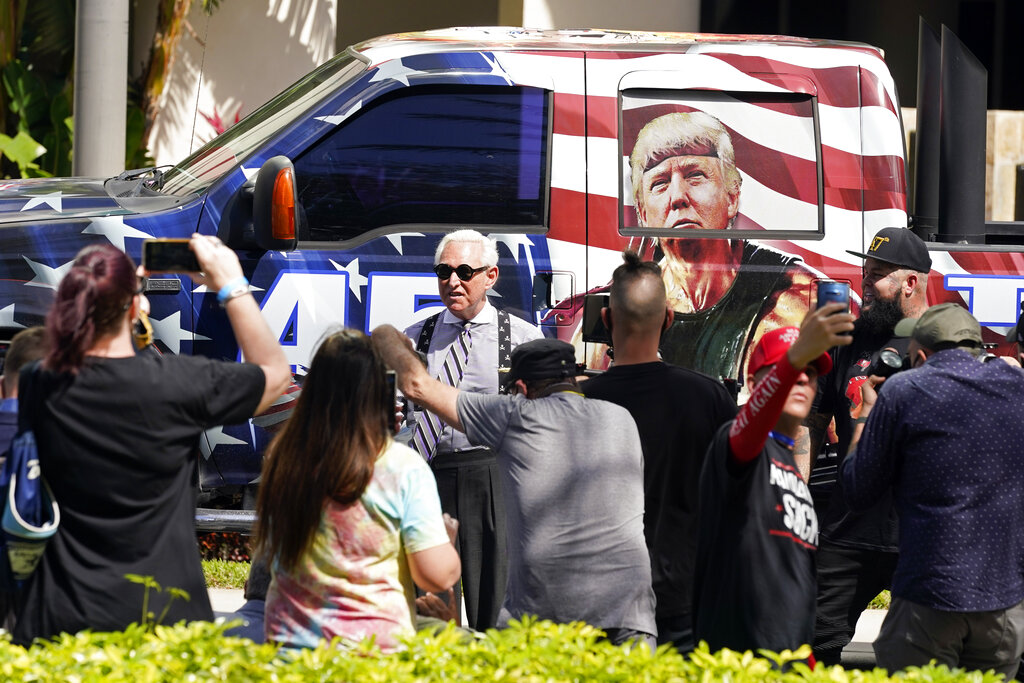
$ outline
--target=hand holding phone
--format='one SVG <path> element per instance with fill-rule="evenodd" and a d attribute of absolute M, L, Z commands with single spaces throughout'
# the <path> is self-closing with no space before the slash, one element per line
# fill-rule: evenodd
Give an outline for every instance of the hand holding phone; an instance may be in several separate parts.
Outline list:
<path fill-rule="evenodd" d="M 845 312 L 850 312 L 850 286 L 848 282 L 819 280 L 817 283 L 817 291 L 816 308 L 820 308 L 825 305 L 831 303 L 842 303 L 845 307 Z"/>
<path fill-rule="evenodd" d="M 142 263 L 145 270 L 154 273 L 185 273 L 200 272 L 201 269 L 195 254 L 191 249 L 189 239 L 165 238 L 158 239 L 146 239 L 143 243 Z"/>

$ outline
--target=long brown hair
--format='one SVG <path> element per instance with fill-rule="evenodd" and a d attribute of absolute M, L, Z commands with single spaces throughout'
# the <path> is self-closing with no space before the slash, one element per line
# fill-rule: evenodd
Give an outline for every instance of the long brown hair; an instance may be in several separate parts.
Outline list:
<path fill-rule="evenodd" d="M 86 353 L 97 339 L 117 331 L 138 288 L 135 263 L 126 254 L 109 244 L 87 246 L 79 251 L 69 270 L 59 284 L 54 302 L 46 318 L 46 328 L 49 341 L 49 350 L 43 365 L 52 371 L 77 373 L 83 362 Z"/>
<path fill-rule="evenodd" d="M 264 460 L 257 502 L 256 551 L 269 560 L 275 559 L 286 569 L 293 569 L 310 547 L 319 525 L 324 504 L 330 499 L 343 504 L 351 504 L 360 498 L 372 478 L 375 460 L 387 443 L 393 407 L 389 408 L 386 367 L 365 333 L 350 329 L 343 329 L 326 336 L 316 353 L 293 414 L 284 428 L 271 444 Z"/>

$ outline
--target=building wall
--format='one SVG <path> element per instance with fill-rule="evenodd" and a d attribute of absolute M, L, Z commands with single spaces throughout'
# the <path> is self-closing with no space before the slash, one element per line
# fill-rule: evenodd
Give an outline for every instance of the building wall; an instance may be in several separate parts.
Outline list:
<path fill-rule="evenodd" d="M 157 164 L 173 163 L 185 157 L 214 136 L 216 131 L 202 116 L 219 114 L 226 124 L 233 122 L 237 111 L 243 117 L 334 54 L 337 0 L 223 0 L 211 17 L 204 13 L 199 2 L 194 2 L 188 18 L 190 29 L 183 32 L 160 105 L 161 109 L 152 133 L 150 151 Z"/>
<path fill-rule="evenodd" d="M 370 38 L 393 33 L 443 28 L 457 26 L 490 26 L 499 25 L 499 0 L 445 0 L 441 2 L 427 2 L 423 0 L 386 0 L 369 4 L 360 0 L 338 0 L 338 25 L 336 43 L 336 51 L 340 52 L 348 46 Z"/>
<path fill-rule="evenodd" d="M 624 2 L 620 0 L 522 0 L 522 25 L 533 28 L 596 28 L 647 31 L 698 32 L 700 25 L 700 0 L 662 0 L 655 2 Z"/>
<path fill-rule="evenodd" d="M 988 110 L 987 115 L 986 138 L 986 187 L 985 220 L 994 221 L 1015 221 L 1016 201 L 1016 167 L 1024 163 L 1024 111 Z M 901 111 L 904 124 L 908 154 L 913 155 L 914 151 L 911 136 L 916 129 L 916 109 L 904 107 Z M 1024 205 L 1018 210 L 1024 213 Z"/>

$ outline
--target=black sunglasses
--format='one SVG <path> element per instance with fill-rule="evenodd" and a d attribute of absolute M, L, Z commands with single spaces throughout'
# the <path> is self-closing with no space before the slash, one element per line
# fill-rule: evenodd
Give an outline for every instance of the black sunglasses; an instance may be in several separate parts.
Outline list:
<path fill-rule="evenodd" d="M 440 280 L 448 280 L 454 271 L 460 281 L 469 281 L 479 273 L 487 270 L 489 266 L 483 266 L 475 269 L 467 264 L 461 264 L 454 268 L 446 264 L 438 264 L 432 269 Z"/>

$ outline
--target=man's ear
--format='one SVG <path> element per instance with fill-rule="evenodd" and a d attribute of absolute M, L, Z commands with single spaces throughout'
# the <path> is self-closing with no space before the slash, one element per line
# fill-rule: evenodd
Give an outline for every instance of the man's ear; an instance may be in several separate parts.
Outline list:
<path fill-rule="evenodd" d="M 674 322 L 674 318 L 675 312 L 671 305 L 667 305 L 666 310 L 665 319 L 662 326 L 662 332 L 667 331 L 671 327 Z"/>
<path fill-rule="evenodd" d="M 524 380 L 518 379 L 520 380 L 515 380 L 515 385 L 519 393 L 526 397 L 527 397 L 528 391 L 526 383 Z"/>
<path fill-rule="evenodd" d="M 740 196 L 740 194 L 738 186 L 735 192 L 729 191 L 727 194 L 729 200 L 728 204 L 727 213 L 729 220 L 733 219 L 737 216 Z"/>
<path fill-rule="evenodd" d="M 638 221 L 638 225 L 643 227 L 647 227 L 646 214 L 646 210 L 642 202 L 639 202 L 636 207 L 636 212 Z"/>
<path fill-rule="evenodd" d="M 913 271 L 910 271 L 903 283 L 903 294 L 908 297 L 911 296 L 916 289 L 919 281 L 919 274 Z"/>
<path fill-rule="evenodd" d="M 746 379 L 746 383 L 748 394 L 752 394 L 754 389 L 756 385 L 756 381 L 754 375 L 748 374 Z"/>
<path fill-rule="evenodd" d="M 606 306 L 600 310 L 600 316 L 601 320 L 610 334 L 612 330 L 612 316 L 610 308 Z"/>
<path fill-rule="evenodd" d="M 497 266 L 495 266 L 482 273 L 486 278 L 485 288 L 490 289 L 494 286 L 498 278 L 499 271 Z"/>

